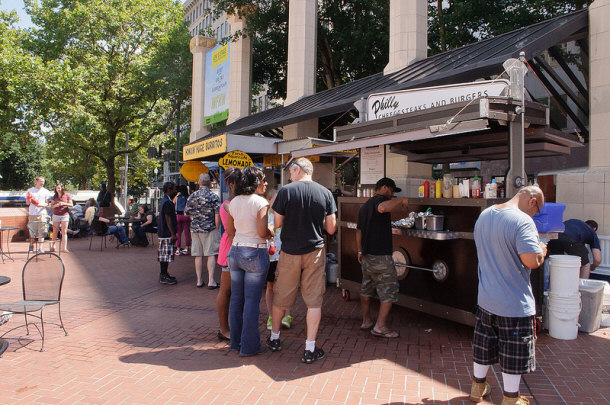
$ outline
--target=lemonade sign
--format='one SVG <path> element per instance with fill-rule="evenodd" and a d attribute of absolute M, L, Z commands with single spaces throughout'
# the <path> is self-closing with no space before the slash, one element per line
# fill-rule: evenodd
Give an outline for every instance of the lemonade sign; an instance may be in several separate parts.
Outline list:
<path fill-rule="evenodd" d="M 224 169 L 231 167 L 242 168 L 255 165 L 249 155 L 243 152 L 239 151 L 233 151 L 228 153 L 223 157 L 219 160 L 218 164 Z"/>

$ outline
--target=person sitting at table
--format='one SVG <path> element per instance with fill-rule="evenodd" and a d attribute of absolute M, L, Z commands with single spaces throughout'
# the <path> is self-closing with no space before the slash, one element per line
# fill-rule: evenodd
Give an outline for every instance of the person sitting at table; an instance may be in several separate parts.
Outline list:
<path fill-rule="evenodd" d="M 104 217 L 98 216 L 96 212 L 95 207 L 88 207 L 85 213 L 85 218 L 90 226 L 96 221 L 102 222 L 107 230 L 104 234 L 106 235 L 110 234 L 115 236 L 119 242 L 119 246 L 129 246 L 130 242 L 126 235 L 125 229 L 121 226 L 117 225 L 108 225 L 112 222 L 110 220 Z"/>
<path fill-rule="evenodd" d="M 146 236 L 146 233 L 156 232 L 156 219 L 154 214 L 152 210 L 150 210 L 148 206 L 145 204 L 138 207 L 138 212 L 135 217 L 135 219 L 139 219 L 145 222 L 140 224 L 134 223 L 133 226 L 135 236 L 131 241 L 132 244 L 136 246 L 146 247 L 149 243 Z"/>

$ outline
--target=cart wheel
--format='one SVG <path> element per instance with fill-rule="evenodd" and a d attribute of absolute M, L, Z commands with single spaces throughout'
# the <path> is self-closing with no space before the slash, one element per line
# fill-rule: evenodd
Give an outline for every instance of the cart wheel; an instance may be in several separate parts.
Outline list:
<path fill-rule="evenodd" d="M 349 301 L 351 296 L 349 290 L 343 289 L 342 292 L 342 297 L 345 302 L 347 302 Z"/>

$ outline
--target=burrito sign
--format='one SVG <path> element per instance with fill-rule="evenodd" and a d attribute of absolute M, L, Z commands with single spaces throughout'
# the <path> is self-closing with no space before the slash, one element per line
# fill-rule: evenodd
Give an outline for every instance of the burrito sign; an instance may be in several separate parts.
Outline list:
<path fill-rule="evenodd" d="M 367 98 L 367 112 L 369 121 L 423 110 L 476 99 L 483 97 L 492 97 L 501 95 L 508 87 L 509 83 L 505 80 L 498 80 L 494 81 L 485 81 L 424 88 L 384 93 L 372 94 Z"/>
<path fill-rule="evenodd" d="M 223 157 L 219 160 L 218 164 L 224 169 L 231 167 L 242 168 L 255 165 L 249 155 L 243 152 L 239 151 L 233 151 L 228 153 Z"/>

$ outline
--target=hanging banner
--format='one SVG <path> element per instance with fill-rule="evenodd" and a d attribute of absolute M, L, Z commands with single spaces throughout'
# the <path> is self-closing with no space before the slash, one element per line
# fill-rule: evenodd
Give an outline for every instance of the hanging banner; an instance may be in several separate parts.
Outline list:
<path fill-rule="evenodd" d="M 224 45 L 219 45 L 206 53 L 205 80 L 204 126 L 206 126 L 228 119 L 229 103 L 229 44 Z"/>
<path fill-rule="evenodd" d="M 374 120 L 427 109 L 472 100 L 477 98 L 499 96 L 508 88 L 509 83 L 505 80 L 498 80 L 494 81 L 485 81 L 407 90 L 374 94 L 370 95 L 367 100 L 367 108 L 368 120 Z"/>
<path fill-rule="evenodd" d="M 255 165 L 249 155 L 243 152 L 239 151 L 232 151 L 227 154 L 219 160 L 218 164 L 224 169 L 231 167 L 242 168 Z"/>

